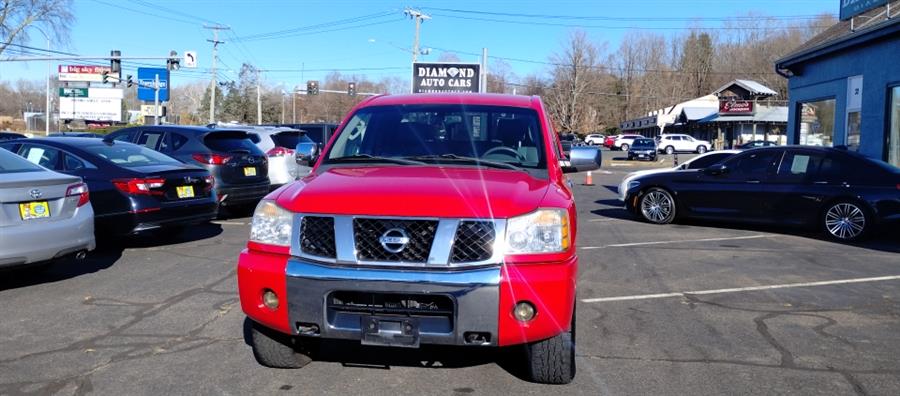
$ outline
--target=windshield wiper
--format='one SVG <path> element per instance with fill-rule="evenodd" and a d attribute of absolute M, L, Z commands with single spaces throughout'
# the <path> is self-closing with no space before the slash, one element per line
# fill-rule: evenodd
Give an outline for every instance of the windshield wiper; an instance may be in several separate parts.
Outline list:
<path fill-rule="evenodd" d="M 442 161 L 462 163 L 467 163 L 477 165 L 482 165 L 490 167 L 517 170 L 524 170 L 520 167 L 509 163 L 497 161 L 486 160 L 474 157 L 461 156 L 454 154 L 443 154 L 439 155 L 429 155 L 406 157 L 408 159 L 418 161 Z"/>
<path fill-rule="evenodd" d="M 423 165 L 423 162 L 409 159 L 392 157 L 387 157 L 375 156 L 368 154 L 358 154 L 354 155 L 328 159 L 326 163 L 358 162 L 369 162 L 373 163 L 382 162 L 403 165 Z"/>

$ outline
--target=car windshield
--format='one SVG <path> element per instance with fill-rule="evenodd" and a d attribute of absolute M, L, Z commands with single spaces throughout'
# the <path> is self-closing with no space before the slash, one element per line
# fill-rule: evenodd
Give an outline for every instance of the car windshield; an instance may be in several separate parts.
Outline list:
<path fill-rule="evenodd" d="M 36 172 L 45 170 L 44 168 L 32 163 L 25 159 L 5 149 L 0 149 L 0 174 L 7 173 Z"/>
<path fill-rule="evenodd" d="M 442 104 L 438 105 L 395 105 L 364 108 L 355 113 L 340 132 L 324 161 L 326 165 L 352 161 L 379 162 L 399 164 L 399 161 L 383 161 L 388 158 L 413 160 L 428 164 L 500 167 L 547 171 L 547 164 L 544 149 L 543 135 L 537 113 L 532 109 L 492 106 L 470 106 L 459 104 Z"/>
<path fill-rule="evenodd" d="M 139 145 L 121 142 L 117 142 L 113 144 L 104 144 L 88 145 L 83 147 L 84 150 L 96 155 L 116 165 L 124 167 L 134 167 L 158 165 L 172 165 L 181 164 L 179 161 L 166 155 Z"/>
<path fill-rule="evenodd" d="M 632 148 L 637 148 L 635 149 L 644 148 L 654 148 L 656 143 L 652 140 L 648 139 L 638 139 L 633 142 Z"/>

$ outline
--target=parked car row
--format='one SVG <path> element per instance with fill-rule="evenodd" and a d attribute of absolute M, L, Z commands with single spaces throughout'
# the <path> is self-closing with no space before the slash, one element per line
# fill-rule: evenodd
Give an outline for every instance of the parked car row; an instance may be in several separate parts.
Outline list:
<path fill-rule="evenodd" d="M 815 227 L 837 240 L 852 241 L 862 238 L 876 226 L 900 221 L 900 168 L 844 149 L 803 146 L 778 146 L 757 148 L 731 153 L 714 163 L 710 155 L 698 157 L 675 169 L 628 175 L 620 187 L 620 196 L 628 210 L 647 221 L 656 224 L 667 224 L 679 219 L 690 218 Z"/>
<path fill-rule="evenodd" d="M 136 234 L 151 230 L 178 230 L 217 218 L 220 206 L 254 205 L 272 189 L 294 180 L 299 175 L 293 149 L 299 142 L 312 142 L 303 131 L 285 127 L 221 126 L 200 127 L 167 125 L 126 128 L 102 137 L 76 137 L 68 134 L 37 138 L 26 138 L 20 134 L 0 142 L 0 227 L 4 236 L 1 246 L 0 268 L 39 263 L 71 254 L 78 254 L 95 248 L 95 234 L 115 236 Z"/>

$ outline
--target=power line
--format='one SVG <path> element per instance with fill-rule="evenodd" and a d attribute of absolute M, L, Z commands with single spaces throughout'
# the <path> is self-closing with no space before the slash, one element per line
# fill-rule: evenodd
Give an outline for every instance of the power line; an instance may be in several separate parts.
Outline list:
<path fill-rule="evenodd" d="M 194 25 L 195 23 L 186 20 L 175 18 L 165 16 L 131 8 L 116 4 L 115 4 L 100 0 L 91 0 L 100 4 L 133 12 L 140 14 L 154 17 L 170 21 L 177 22 Z"/>
<path fill-rule="evenodd" d="M 346 18 L 327 22 L 281 30 L 236 37 L 235 40 L 250 41 L 277 38 L 290 36 L 295 33 L 311 31 L 342 25 L 376 19 L 388 16 L 394 15 L 394 11 L 384 11 L 376 13 L 349 18 Z"/>
<path fill-rule="evenodd" d="M 432 15 L 449 18 L 467 20 L 500 23 L 535 26 L 533 25 L 546 26 L 551 26 L 571 28 L 601 29 L 620 30 L 686 30 L 682 27 L 643 26 L 645 27 L 631 26 L 588 25 L 582 24 L 560 23 L 533 21 L 510 20 L 506 19 L 475 17 L 436 13 Z M 700 30 L 776 30 L 795 29 L 818 28 L 826 28 L 830 26 L 792 26 L 770 27 L 754 27 L 750 26 L 730 27 L 727 26 L 723 27 L 705 27 Z"/>
<path fill-rule="evenodd" d="M 430 7 L 426 7 L 423 9 L 456 13 L 499 16 L 517 17 L 524 18 L 555 19 L 604 21 L 683 21 L 687 22 L 694 21 L 722 21 L 767 19 L 790 20 L 815 20 L 822 15 L 797 15 L 760 17 L 756 16 L 716 17 L 625 17 L 591 16 L 556 15 L 496 12 Z"/>

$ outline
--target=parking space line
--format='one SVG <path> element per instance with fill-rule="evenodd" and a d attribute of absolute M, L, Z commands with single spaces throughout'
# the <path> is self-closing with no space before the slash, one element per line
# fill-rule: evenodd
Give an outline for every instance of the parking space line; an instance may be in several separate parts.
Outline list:
<path fill-rule="evenodd" d="M 215 224 L 224 225 L 247 225 L 247 223 L 241 222 L 221 221 L 214 221 L 211 223 Z"/>
<path fill-rule="evenodd" d="M 583 250 L 591 250 L 616 247 L 628 247 L 641 246 L 665 244 L 687 243 L 706 242 L 740 240 L 767 238 L 772 237 L 771 235 L 751 235 L 750 236 L 728 237 L 685 240 L 656 241 L 619 244 L 614 244 L 603 246 L 590 246 L 580 248 Z"/>
<path fill-rule="evenodd" d="M 655 299 L 677 297 L 682 297 L 690 295 L 701 295 L 724 294 L 755 291 L 794 288 L 825 286 L 847 284 L 878 282 L 885 281 L 900 280 L 900 275 L 889 276 L 862 278 L 797 283 L 760 286 L 708 290 L 675 292 L 671 293 L 650 294 L 614 297 L 582 299 L 581 301 L 585 303 L 612 302 L 620 301 L 639 300 Z"/>

